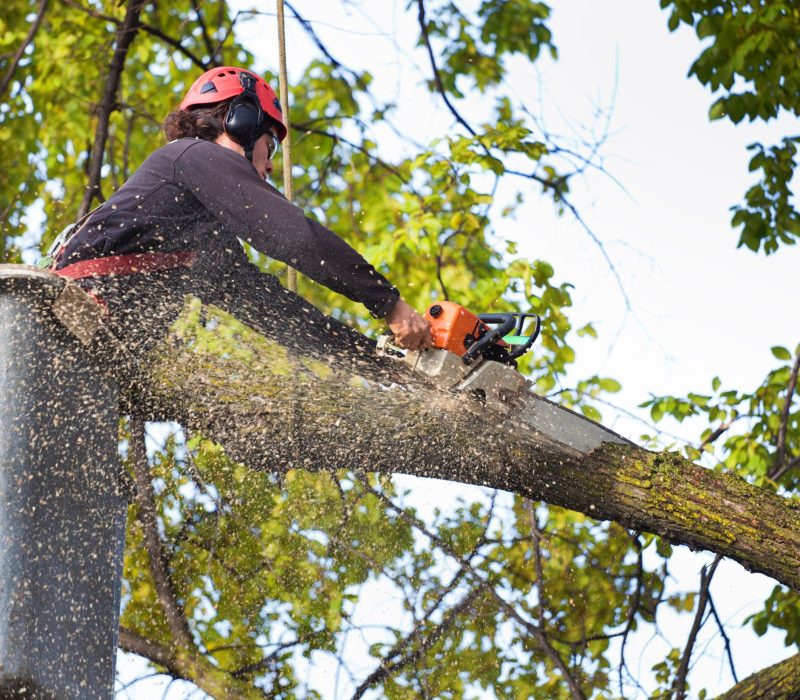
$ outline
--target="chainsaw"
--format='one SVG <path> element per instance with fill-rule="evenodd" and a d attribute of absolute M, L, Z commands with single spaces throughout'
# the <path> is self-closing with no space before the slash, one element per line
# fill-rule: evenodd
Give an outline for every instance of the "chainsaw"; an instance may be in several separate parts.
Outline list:
<path fill-rule="evenodd" d="M 415 351 L 407 351 L 392 344 L 392 336 L 382 335 L 377 342 L 377 354 L 405 363 L 414 372 L 425 376 L 438 386 L 453 392 L 467 395 L 476 405 L 522 421 L 549 439 L 583 453 L 589 452 L 604 442 L 631 443 L 607 428 L 567 408 L 534 394 L 531 390 L 532 383 L 517 370 L 516 361 L 531 349 L 541 330 L 541 318 L 535 313 L 505 313 L 475 314 L 454 302 L 440 301 L 429 306 L 424 315 L 431 327 L 433 347 Z"/>

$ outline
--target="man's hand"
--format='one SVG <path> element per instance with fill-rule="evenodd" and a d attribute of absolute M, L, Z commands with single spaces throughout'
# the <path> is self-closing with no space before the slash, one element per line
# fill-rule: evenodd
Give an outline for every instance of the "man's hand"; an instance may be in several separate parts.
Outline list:
<path fill-rule="evenodd" d="M 416 350 L 432 346 L 432 340 L 429 322 L 412 307 L 401 298 L 400 298 L 386 319 L 390 330 L 394 337 L 394 342 L 397 346 L 410 350 Z"/>

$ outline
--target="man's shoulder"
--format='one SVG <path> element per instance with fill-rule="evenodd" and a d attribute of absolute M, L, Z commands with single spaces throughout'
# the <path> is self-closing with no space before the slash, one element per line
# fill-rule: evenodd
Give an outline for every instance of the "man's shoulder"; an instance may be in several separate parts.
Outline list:
<path fill-rule="evenodd" d="M 150 157 L 168 157 L 176 160 L 185 155 L 198 155 L 202 153 L 213 153 L 218 147 L 217 145 L 205 140 L 196 138 L 187 137 L 174 140 L 162 146 L 152 153 Z"/>
<path fill-rule="evenodd" d="M 252 166 L 244 157 L 233 151 L 211 141 L 194 138 L 181 138 L 167 144 L 156 151 L 153 156 L 159 155 L 174 162 L 183 172 L 200 170 L 204 172 L 210 169 L 217 174 L 223 171 L 227 173 L 247 173 Z"/>

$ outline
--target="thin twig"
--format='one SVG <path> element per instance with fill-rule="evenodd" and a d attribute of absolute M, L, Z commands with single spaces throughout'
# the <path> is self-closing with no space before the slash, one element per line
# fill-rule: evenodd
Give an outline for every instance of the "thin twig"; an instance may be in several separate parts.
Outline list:
<path fill-rule="evenodd" d="M 619 687 L 621 697 L 624 697 L 623 686 L 623 672 L 627 667 L 625 657 L 625 648 L 628 637 L 632 629 L 641 601 L 642 590 L 644 581 L 644 575 L 643 556 L 641 542 L 637 534 L 633 537 L 637 550 L 636 588 L 633 599 L 629 608 L 625 628 L 623 631 L 620 650 Z"/>
<path fill-rule="evenodd" d="M 506 168 L 503 172 L 538 182 L 546 189 L 552 190 L 557 201 L 567 208 L 579 225 L 590 238 L 599 250 L 611 271 L 622 296 L 626 311 L 630 312 L 632 308 L 631 302 L 618 271 L 610 257 L 603 243 L 581 216 L 574 204 L 566 196 L 564 185 L 569 177 L 565 176 L 555 179 L 544 178 L 534 173 L 527 173 Z M 427 50 L 437 89 L 450 112 L 455 118 L 473 137 L 477 137 L 477 132 L 456 109 L 451 102 L 444 87 L 430 40 L 426 23 L 424 0 L 417 0 L 418 10 L 418 20 L 424 42 Z M 482 146 L 488 155 L 491 155 L 490 149 L 481 142 Z"/>
<path fill-rule="evenodd" d="M 192 0 L 192 6 L 197 18 L 197 22 L 201 29 L 201 31 L 209 56 L 210 61 L 213 61 L 215 57 L 215 50 L 212 45 L 210 36 L 203 18 L 198 0 Z"/>
<path fill-rule="evenodd" d="M 738 684 L 739 680 L 735 669 L 731 646 L 730 640 L 727 634 L 713 602 L 713 599 L 709 591 L 708 600 L 709 608 L 718 626 L 718 628 L 724 641 L 725 649 L 734 681 Z"/>
<path fill-rule="evenodd" d="M 472 136 L 476 136 L 477 133 L 455 108 L 450 101 L 445 88 L 436 62 L 427 27 L 424 0 L 417 0 L 418 10 L 418 20 L 423 40 L 427 50 L 435 82 L 438 90 L 444 102 L 448 109 L 454 117 Z"/>
<path fill-rule="evenodd" d="M 300 640 L 294 640 L 278 644 L 274 650 L 260 661 L 249 664 L 231 672 L 232 678 L 241 678 L 246 676 L 253 675 L 268 668 L 274 663 L 280 653 L 286 649 L 300 644 Z M 219 651 L 223 648 L 218 648 L 213 651 Z"/>

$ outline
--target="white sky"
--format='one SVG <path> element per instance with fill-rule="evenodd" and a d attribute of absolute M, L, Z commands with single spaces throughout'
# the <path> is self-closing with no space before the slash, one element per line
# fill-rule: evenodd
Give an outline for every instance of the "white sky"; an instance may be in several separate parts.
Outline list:
<path fill-rule="evenodd" d="M 561 55 L 556 63 L 544 60 L 536 71 L 517 63 L 509 82 L 515 93 L 535 111 L 542 107 L 550 130 L 566 131 L 563 114 L 573 126 L 591 122 L 594 106 L 614 102 L 610 138 L 604 149 L 606 167 L 626 191 L 601 174 L 573 183 L 573 200 L 605 246 L 621 276 L 633 309 L 628 315 L 614 277 L 594 245 L 570 216 L 556 217 L 551 204 L 532 192 L 516 219 L 496 224 L 502 235 L 520 241 L 523 254 L 553 262 L 559 279 L 574 283 L 572 320 L 575 327 L 592 320 L 601 335 L 600 340 L 578 343 L 576 377 L 599 373 L 619 379 L 625 388 L 614 400 L 632 412 L 651 393 L 709 392 L 711 378 L 718 374 L 727 388 L 752 389 L 775 364 L 769 349 L 773 344 L 793 348 L 800 340 L 794 301 L 800 296 L 797 249 L 787 247 L 769 258 L 736 248 L 737 234 L 730 229 L 730 206 L 740 201 L 749 184 L 747 144 L 758 139 L 771 143 L 798 126 L 786 118 L 780 125 L 734 125 L 708 122 L 709 92 L 686 73 L 700 46 L 690 30 L 669 34 L 657 0 L 552 0 L 554 40 Z M 407 48 L 409 32 L 416 32 L 415 12 L 404 12 L 406 2 L 379 0 L 361 4 L 371 12 L 368 21 L 356 7 L 343 13 L 340 3 L 296 0 L 297 8 L 310 20 L 334 56 L 346 65 L 359 68 L 367 55 L 379 96 L 401 95 L 404 107 L 393 120 L 423 142 L 443 134 L 453 123 L 443 104 L 417 90 L 422 77 L 414 63 L 429 71 L 423 53 L 398 55 L 390 43 L 392 34 Z M 746 614 L 755 612 L 774 584 L 764 577 L 745 573 L 737 564 L 722 562 L 711 590 L 731 637 L 739 679 L 790 654 L 777 633 L 758 638 L 737 626 Z M 244 33 L 262 68 L 277 69 L 275 17 L 264 17 Z M 470 498 L 476 491 L 460 486 L 403 479 L 403 486 L 416 486 L 412 502 L 423 512 L 460 494 Z M 716 644 L 712 657 L 695 666 L 690 677 L 695 689 L 706 686 L 711 697 L 733 684 Z M 697 587 L 700 566 L 710 560 L 680 547 L 672 564 L 677 586 Z M 631 668 L 649 668 L 665 650 L 663 642 L 640 635 L 626 653 Z M 289 21 L 286 40 L 290 64 L 300 69 L 315 51 L 300 28 Z M 660 632 L 676 646 L 682 647 L 691 618 L 665 623 Z M 642 427 L 604 410 L 605 423 L 636 440 Z M 311 684 L 330 688 L 324 665 L 311 670 Z M 137 683 L 126 697 L 153 697 L 155 686 Z M 692 439 L 697 437 L 688 427 L 664 424 L 664 428 Z M 124 662 L 124 675 L 129 678 L 140 665 Z M 184 697 L 186 691 L 175 685 L 166 697 Z"/>

